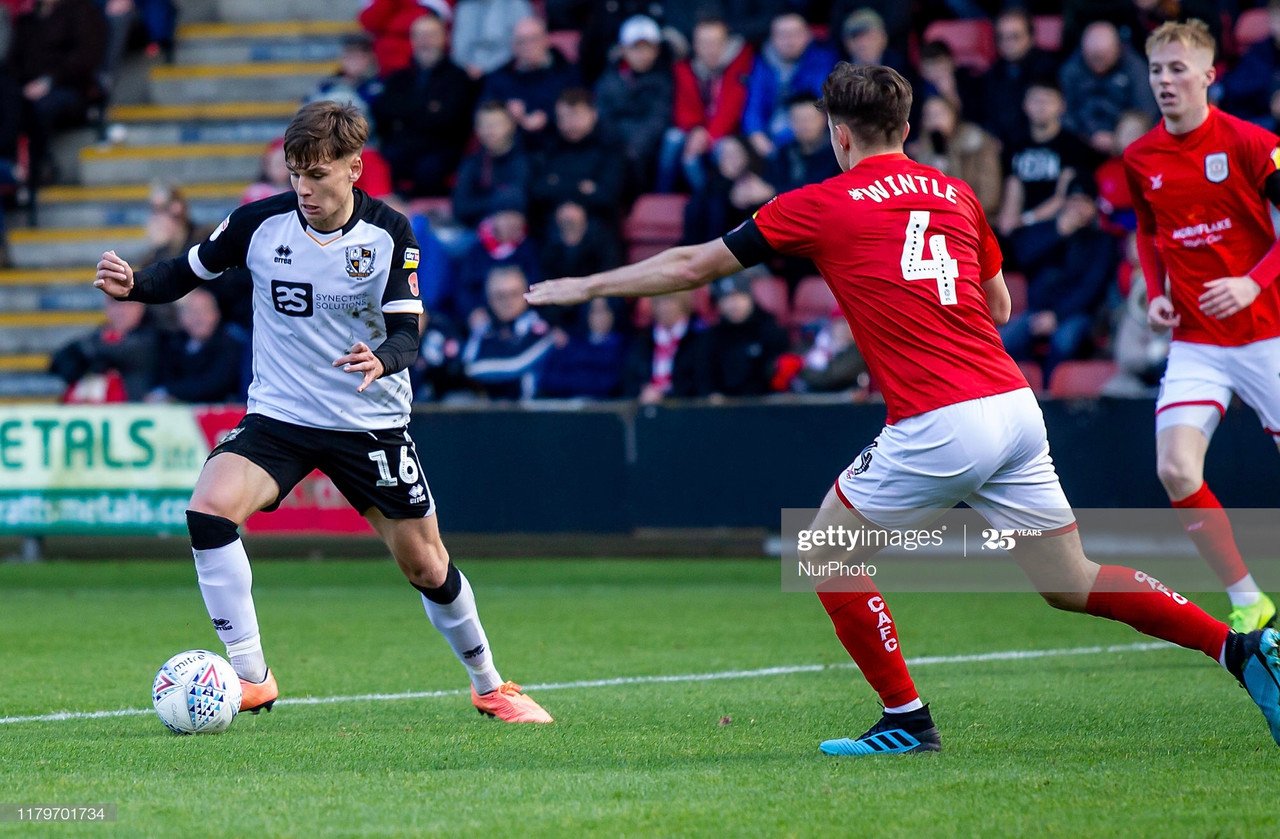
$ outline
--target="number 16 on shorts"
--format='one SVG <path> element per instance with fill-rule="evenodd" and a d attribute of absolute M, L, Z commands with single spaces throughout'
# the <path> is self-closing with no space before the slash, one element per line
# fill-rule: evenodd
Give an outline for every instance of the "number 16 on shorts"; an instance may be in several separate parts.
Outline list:
<path fill-rule="evenodd" d="M 378 487 L 393 487 L 402 483 L 411 485 L 417 483 L 420 475 L 416 459 L 410 452 L 409 446 L 401 446 L 399 450 L 398 479 L 392 472 L 387 453 L 383 450 L 376 450 L 368 453 L 368 458 L 376 464 L 379 472 Z"/>

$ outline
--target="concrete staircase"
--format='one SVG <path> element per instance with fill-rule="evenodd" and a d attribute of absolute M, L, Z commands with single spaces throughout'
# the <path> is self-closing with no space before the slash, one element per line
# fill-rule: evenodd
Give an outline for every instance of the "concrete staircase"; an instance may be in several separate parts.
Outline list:
<path fill-rule="evenodd" d="M 40 192 L 38 227 L 23 229 L 21 212 L 10 217 L 10 255 L 15 268 L 0 272 L 0 402 L 53 399 L 62 392 L 63 383 L 45 373 L 53 350 L 102 323 L 102 295 L 91 286 L 96 261 L 104 249 L 136 261 L 149 250 L 145 235 L 150 187 L 159 181 L 183 187 L 198 225 L 214 225 L 236 206 L 246 186 L 257 177 L 264 147 L 282 134 L 300 99 L 335 68 L 342 36 L 356 31 L 357 0 L 184 0 L 174 65 L 135 63 L 123 73 L 106 120 L 110 142 L 99 142 L 95 132 L 84 128 L 61 137 L 54 152 L 63 182 Z"/>

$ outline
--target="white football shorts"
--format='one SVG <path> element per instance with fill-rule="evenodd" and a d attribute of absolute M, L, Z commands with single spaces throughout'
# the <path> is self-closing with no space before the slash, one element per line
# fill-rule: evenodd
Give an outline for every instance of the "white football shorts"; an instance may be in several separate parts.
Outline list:
<path fill-rule="evenodd" d="M 1062 489 L 1051 458 L 1042 413 L 1032 391 L 1026 388 L 938 408 L 885 427 L 879 435 L 837 479 L 835 487 L 842 501 L 864 519 L 885 528 L 919 527 L 962 501 L 980 513 L 994 528 L 1037 530 L 1048 535 L 1073 529 L 1076 520 Z"/>
<path fill-rule="evenodd" d="M 1227 408 L 1234 393 L 1256 411 L 1267 433 L 1280 441 L 1280 338 L 1272 338 L 1243 345 L 1230 347 L 1180 341 L 1171 343 L 1166 371 L 1162 380 L 1156 407 L 1156 433 L 1176 425 L 1187 425 L 1201 429 L 1207 438 L 1211 438 Z"/>

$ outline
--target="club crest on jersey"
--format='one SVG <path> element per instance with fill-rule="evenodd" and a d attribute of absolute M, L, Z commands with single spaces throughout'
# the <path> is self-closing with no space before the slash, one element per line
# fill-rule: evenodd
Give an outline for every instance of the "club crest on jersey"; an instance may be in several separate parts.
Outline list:
<path fill-rule="evenodd" d="M 351 278 L 365 278 L 372 274 L 377 249 L 361 246 L 354 246 L 346 248 L 346 271 Z"/>
<path fill-rule="evenodd" d="M 1229 175 L 1229 167 L 1227 154 L 1224 152 L 1217 152 L 1206 155 L 1205 160 L 1205 174 L 1207 179 L 1212 183 L 1221 183 L 1227 179 Z"/>

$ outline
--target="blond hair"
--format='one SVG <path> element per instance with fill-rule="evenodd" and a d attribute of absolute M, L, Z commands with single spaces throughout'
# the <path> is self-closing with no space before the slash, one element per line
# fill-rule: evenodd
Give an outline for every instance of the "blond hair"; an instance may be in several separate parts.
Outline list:
<path fill-rule="evenodd" d="M 1199 19 L 1190 19 L 1185 22 L 1167 22 L 1161 25 L 1152 32 L 1145 43 L 1145 52 L 1149 57 L 1157 48 L 1173 43 L 1179 43 L 1190 49 L 1205 49 L 1212 55 L 1216 53 L 1216 43 L 1207 24 Z"/>
<path fill-rule="evenodd" d="M 283 148 L 288 165 L 297 169 L 305 169 L 352 155 L 360 151 L 368 139 L 369 125 L 359 110 L 353 104 L 324 100 L 308 104 L 299 110 L 285 131 Z"/>

